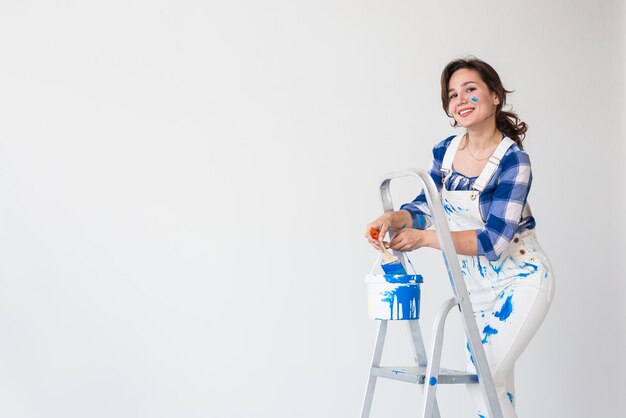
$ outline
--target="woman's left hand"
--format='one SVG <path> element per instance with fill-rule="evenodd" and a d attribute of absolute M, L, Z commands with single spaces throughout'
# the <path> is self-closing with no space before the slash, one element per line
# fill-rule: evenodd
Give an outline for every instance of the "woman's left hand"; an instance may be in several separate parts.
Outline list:
<path fill-rule="evenodd" d="M 405 228 L 395 233 L 389 244 L 389 247 L 394 250 L 405 252 L 414 250 L 422 247 L 427 246 L 426 240 L 427 234 L 432 231 L 427 231 L 410 228 Z"/>

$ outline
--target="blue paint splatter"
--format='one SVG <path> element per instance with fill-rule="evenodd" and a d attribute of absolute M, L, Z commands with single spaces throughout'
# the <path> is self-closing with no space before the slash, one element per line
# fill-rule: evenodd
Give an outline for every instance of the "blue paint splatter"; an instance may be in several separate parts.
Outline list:
<path fill-rule="evenodd" d="M 443 207 L 447 214 L 451 214 L 455 212 L 454 206 L 453 208 L 447 201 L 444 201 Z"/>
<path fill-rule="evenodd" d="M 483 267 L 480 262 L 480 256 L 478 256 L 477 258 L 476 256 L 478 271 L 484 279 L 486 271 L 486 267 Z"/>
<path fill-rule="evenodd" d="M 518 276 L 521 277 L 528 277 L 528 276 L 533 274 L 538 270 L 538 266 L 534 264 L 526 262 L 525 262 L 522 267 L 523 268 L 530 268 L 531 271 L 524 273 L 519 273 Z"/>
<path fill-rule="evenodd" d="M 500 321 L 506 321 L 506 320 L 511 314 L 513 309 L 512 300 L 513 295 L 509 295 L 503 304 L 500 310 L 493 313 L 494 316 L 500 319 Z"/>
<path fill-rule="evenodd" d="M 515 403 L 514 402 L 514 397 L 512 393 L 508 392 L 507 391 L 507 395 L 511 404 Z"/>
<path fill-rule="evenodd" d="M 437 383 L 437 378 L 433 376 L 431 376 L 429 380 L 429 385 L 431 386 L 435 386 Z"/>
<path fill-rule="evenodd" d="M 490 325 L 486 325 L 484 329 L 483 330 L 484 337 L 482 341 L 483 344 L 486 344 L 488 342 L 488 338 L 492 335 L 498 334 L 498 330 L 494 328 L 493 329 Z"/>
<path fill-rule="evenodd" d="M 382 302 L 386 302 L 393 303 L 393 302 L 395 298 L 395 293 L 391 291 L 387 291 L 382 294 L 383 296 L 381 299 Z"/>
<path fill-rule="evenodd" d="M 447 214 L 451 214 L 455 212 L 468 212 L 469 210 L 470 209 L 460 207 L 456 207 L 449 203 L 449 201 L 444 199 L 443 203 L 443 207 Z"/>
<path fill-rule="evenodd" d="M 479 413 L 478 412 L 478 417 L 481 418 L 485 418 L 485 416 Z"/>
<path fill-rule="evenodd" d="M 470 343 L 466 343 L 466 347 L 468 351 L 470 354 L 470 360 L 473 365 L 475 365 L 469 344 Z"/>
<path fill-rule="evenodd" d="M 389 303 L 390 315 L 390 320 L 419 319 L 420 291 L 419 286 L 412 285 L 398 286 L 395 290 L 384 292 L 381 301 Z"/>
<path fill-rule="evenodd" d="M 472 102 L 476 103 L 480 100 L 475 96 L 472 96 L 470 99 Z"/>
<path fill-rule="evenodd" d="M 504 262 L 502 262 L 499 266 L 497 265 L 492 264 L 494 263 L 489 262 L 489 264 L 493 271 L 498 275 L 499 275 L 504 265 Z"/>

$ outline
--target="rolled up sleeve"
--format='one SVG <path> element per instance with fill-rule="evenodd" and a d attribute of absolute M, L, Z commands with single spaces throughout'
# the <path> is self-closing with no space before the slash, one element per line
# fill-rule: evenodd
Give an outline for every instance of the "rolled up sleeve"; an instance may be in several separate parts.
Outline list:
<path fill-rule="evenodd" d="M 478 255 L 482 255 L 491 261 L 497 260 L 506 249 L 517 230 L 520 222 L 523 209 L 526 203 L 532 180 L 530 160 L 526 152 L 517 152 L 509 154 L 501 163 L 502 171 L 497 187 L 494 192 L 493 199 L 486 220 L 485 228 L 477 230 Z"/>
<path fill-rule="evenodd" d="M 412 227 L 416 229 L 426 229 L 432 226 L 432 215 L 431 210 L 427 202 L 424 191 L 422 191 L 412 202 L 401 205 L 400 210 L 405 210 L 409 212 L 413 221 Z M 441 179 L 442 181 L 441 167 L 442 161 L 448 146 L 454 136 L 452 136 L 437 144 L 433 149 L 433 161 L 429 173 L 439 191 L 440 191 L 442 186 Z"/>

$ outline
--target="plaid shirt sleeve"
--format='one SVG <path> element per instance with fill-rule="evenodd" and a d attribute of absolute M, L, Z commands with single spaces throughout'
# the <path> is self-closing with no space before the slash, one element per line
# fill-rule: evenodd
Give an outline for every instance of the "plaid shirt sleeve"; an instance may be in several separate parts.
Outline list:
<path fill-rule="evenodd" d="M 401 205 L 400 210 L 407 210 L 410 214 L 413 220 L 413 224 L 412 227 L 416 229 L 426 229 L 432 226 L 431 212 L 426 200 L 426 196 L 423 190 L 412 202 Z M 448 146 L 454 136 L 450 136 L 433 147 L 433 161 L 429 173 L 439 192 L 442 186 L 441 165 Z"/>
<path fill-rule="evenodd" d="M 477 231 L 478 255 L 484 255 L 488 260 L 493 261 L 497 260 L 506 248 L 516 232 L 520 223 L 521 215 L 529 192 L 532 179 L 530 160 L 527 153 L 521 151 L 516 152 L 509 152 L 501 162 L 502 170 L 498 178 L 484 228 Z"/>

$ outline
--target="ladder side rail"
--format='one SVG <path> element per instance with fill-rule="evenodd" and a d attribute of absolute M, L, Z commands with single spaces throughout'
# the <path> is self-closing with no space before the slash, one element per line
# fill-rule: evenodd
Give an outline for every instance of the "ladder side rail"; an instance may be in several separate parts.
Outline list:
<path fill-rule="evenodd" d="M 458 304 L 456 298 L 450 298 L 441 306 L 436 316 L 433 328 L 433 334 L 434 338 L 430 357 L 431 359 L 426 372 L 424 387 L 424 393 L 423 418 L 433 418 L 433 413 L 434 405 L 436 401 L 436 392 L 438 384 L 444 332 L 445 321 L 450 310 Z"/>
<path fill-rule="evenodd" d="M 414 360 L 418 367 L 426 370 L 429 364 L 420 325 L 419 324 L 419 320 L 408 320 L 407 323 L 412 344 L 411 344 L 414 356 Z M 431 418 L 440 418 L 440 414 L 436 397 L 433 401 Z M 426 398 L 423 399 L 426 403 Z"/>
<path fill-rule="evenodd" d="M 417 168 L 388 173 L 381 180 L 380 190 L 385 212 L 394 210 L 389 186 L 392 179 L 403 177 L 416 177 L 423 186 L 427 202 L 432 212 L 433 223 L 440 245 L 443 258 L 454 294 L 457 299 L 461 313 L 463 326 L 473 357 L 482 393 L 485 398 L 490 418 L 503 418 L 494 383 L 482 344 L 477 324 L 474 317 L 466 286 L 463 279 L 457 253 L 453 243 L 445 213 L 439 196 L 439 192 L 430 174 L 424 170 Z M 404 263 L 404 257 L 399 257 L 400 260 Z"/>
<path fill-rule="evenodd" d="M 428 359 L 422 336 L 421 329 L 420 325 L 418 320 L 408 320 L 407 323 L 412 344 L 413 353 L 415 362 L 417 366 L 426 368 L 428 364 Z"/>
<path fill-rule="evenodd" d="M 377 380 L 377 377 L 374 373 L 374 368 L 380 367 L 386 334 L 388 321 L 386 320 L 378 320 L 377 337 L 374 350 L 373 352 L 371 365 L 363 405 L 362 404 L 361 418 L 369 418 L 375 389 Z"/>
<path fill-rule="evenodd" d="M 411 340 L 415 363 L 420 367 L 426 368 L 428 365 L 428 359 L 420 326 L 418 320 L 409 320 L 407 323 Z M 394 209 L 389 186 L 392 177 L 383 179 L 380 187 L 382 204 L 384 212 L 392 212 Z M 432 418 L 440 418 L 440 414 L 437 401 L 435 398 L 434 402 Z M 394 254 L 402 264 L 406 271 L 406 260 L 399 252 L 394 250 Z M 391 237 L 395 231 L 392 228 L 389 232 Z"/>

